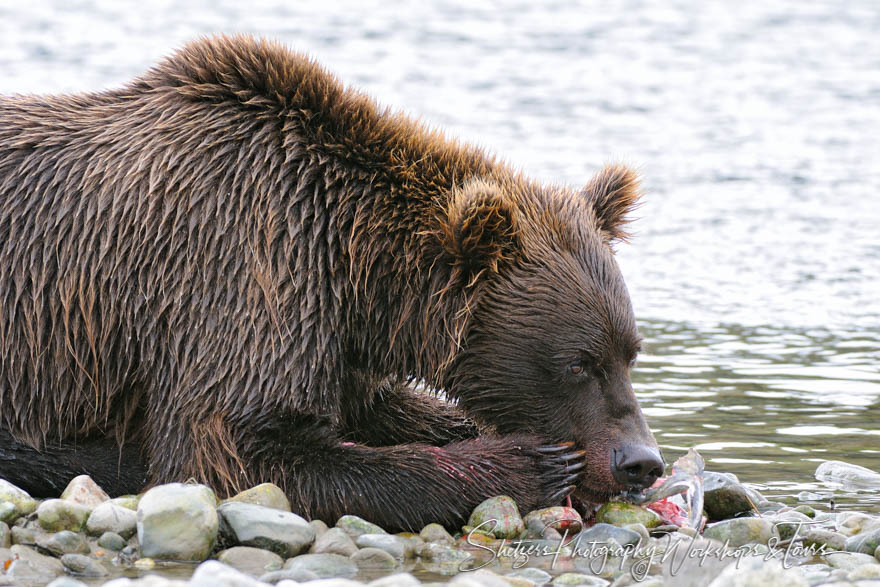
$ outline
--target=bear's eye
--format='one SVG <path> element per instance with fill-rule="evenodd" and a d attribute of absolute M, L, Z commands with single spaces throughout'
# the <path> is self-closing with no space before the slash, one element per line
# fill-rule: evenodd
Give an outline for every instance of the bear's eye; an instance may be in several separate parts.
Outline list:
<path fill-rule="evenodd" d="M 585 367 L 580 363 L 575 363 L 570 366 L 571 373 L 577 376 L 583 375 L 585 372 Z"/>

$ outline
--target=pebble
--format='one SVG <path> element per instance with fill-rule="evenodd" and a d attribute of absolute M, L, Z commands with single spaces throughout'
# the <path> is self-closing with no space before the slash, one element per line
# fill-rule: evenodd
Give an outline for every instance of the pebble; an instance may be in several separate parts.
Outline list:
<path fill-rule="evenodd" d="M 621 502 L 608 502 L 601 507 L 596 514 L 595 518 L 597 523 L 605 523 L 617 526 L 622 526 L 630 524 L 639 523 L 643 525 L 647 528 L 652 528 L 660 525 L 661 519 L 657 513 L 643 507 Z"/>
<path fill-rule="evenodd" d="M 344 556 L 350 556 L 359 550 L 357 546 L 352 540 L 344 531 L 338 528 L 332 528 L 317 537 L 309 552 L 317 554 L 326 553 L 338 554 Z"/>
<path fill-rule="evenodd" d="M 527 514 L 523 519 L 526 531 L 534 537 L 544 537 L 545 530 L 552 529 L 561 532 L 567 531 L 570 536 L 581 531 L 583 524 L 580 514 L 573 508 L 557 506 L 532 511 Z"/>
<path fill-rule="evenodd" d="M 263 587 L 262 583 L 256 579 L 245 574 L 229 566 L 215 560 L 210 560 L 204 562 L 197 567 L 192 577 L 188 583 L 188 587 Z"/>
<path fill-rule="evenodd" d="M 241 492 L 225 501 L 230 502 L 236 502 L 247 503 L 280 510 L 287 512 L 291 512 L 290 502 L 284 492 L 277 486 L 271 483 L 264 483 Z"/>
<path fill-rule="evenodd" d="M 58 577 L 48 584 L 46 587 L 87 587 L 87 585 L 81 581 L 78 580 L 71 577 Z"/>
<path fill-rule="evenodd" d="M 809 584 L 801 572 L 794 568 L 786 569 L 780 561 L 773 560 L 765 561 L 763 557 L 748 557 L 737 563 L 730 564 L 723 570 L 719 576 L 710 583 L 708 587 L 809 587 Z"/>
<path fill-rule="evenodd" d="M 728 541 L 730 546 L 735 548 L 750 543 L 767 544 L 771 538 L 778 537 L 778 533 L 770 521 L 762 518 L 735 518 L 708 525 L 704 531 L 703 536 L 724 543 Z"/>
<path fill-rule="evenodd" d="M 322 536 L 329 529 L 326 523 L 321 520 L 310 520 L 309 525 L 314 529 L 316 534 L 316 538 Z"/>
<path fill-rule="evenodd" d="M 508 573 L 504 576 L 522 578 L 530 581 L 538 587 L 550 583 L 553 579 L 552 575 L 545 570 L 534 568 L 522 568 Z"/>
<path fill-rule="evenodd" d="M 357 516 L 351 515 L 346 515 L 339 518 L 335 526 L 341 529 L 354 540 L 359 536 L 363 534 L 383 534 L 388 533 L 377 525 L 367 521 Z"/>
<path fill-rule="evenodd" d="M 29 562 L 35 569 L 44 569 L 56 575 L 61 575 L 64 571 L 64 567 L 58 559 L 53 557 L 44 555 L 29 547 L 22 545 L 14 545 L 9 549 L 9 553 L 14 557 Z"/>
<path fill-rule="evenodd" d="M 880 530 L 863 532 L 850 537 L 845 541 L 844 549 L 849 552 L 868 554 L 873 556 L 874 553 L 880 545 Z"/>
<path fill-rule="evenodd" d="M 581 585 L 589 587 L 609 585 L 609 582 L 601 578 L 589 575 L 578 573 L 572 573 L 571 572 L 561 574 L 553 579 L 551 583 L 553 585 Z"/>
<path fill-rule="evenodd" d="M 426 542 L 449 544 L 454 544 L 455 540 L 442 525 L 435 523 L 431 523 L 424 527 L 418 535 Z"/>
<path fill-rule="evenodd" d="M 501 576 L 493 572 L 486 569 L 480 569 L 472 572 L 462 573 L 457 575 L 450 581 L 449 585 L 457 587 L 510 587 L 510 584 Z"/>
<path fill-rule="evenodd" d="M 840 461 L 827 461 L 820 464 L 817 468 L 815 474 L 816 479 L 836 487 L 840 487 L 846 490 L 869 489 L 876 490 L 880 485 L 880 473 L 860 466 Z"/>
<path fill-rule="evenodd" d="M 742 513 L 752 511 L 753 507 L 748 490 L 738 480 L 734 475 L 730 474 L 706 471 L 703 476 L 704 498 L 704 510 L 710 520 L 723 520 L 732 518 Z"/>
<path fill-rule="evenodd" d="M 0 479 L 0 502 L 9 502 L 13 504 L 18 516 L 23 516 L 34 512 L 38 505 L 38 501 L 30 496 L 28 493 L 7 481 Z"/>
<path fill-rule="evenodd" d="M 412 556 L 412 548 L 407 540 L 398 536 L 383 534 L 363 534 L 356 539 L 355 543 L 358 548 L 377 548 L 385 551 L 396 559 L 401 560 Z"/>
<path fill-rule="evenodd" d="M 284 570 L 293 571 L 307 570 L 312 572 L 320 578 L 344 577 L 345 578 L 354 576 L 357 571 L 356 565 L 349 558 L 335 554 L 304 554 L 287 560 L 284 565 Z"/>
<path fill-rule="evenodd" d="M 396 566 L 396 559 L 390 553 L 383 549 L 372 547 L 366 547 L 359 550 L 349 558 L 358 568 L 383 569 L 390 570 Z"/>
<path fill-rule="evenodd" d="M 259 577 L 260 582 L 264 583 L 275 584 L 283 582 L 289 582 L 302 583 L 319 580 L 318 574 L 306 569 L 294 569 L 292 570 L 284 570 L 269 572 Z"/>
<path fill-rule="evenodd" d="M 18 544 L 36 543 L 36 538 L 35 531 L 30 528 L 16 526 L 11 528 L 11 541 L 13 545 Z"/>
<path fill-rule="evenodd" d="M 63 530 L 68 530 L 76 532 L 82 531 L 91 512 L 91 508 L 76 502 L 58 499 L 49 499 L 41 503 L 36 510 L 39 524 L 45 531 L 56 532 Z"/>
<path fill-rule="evenodd" d="M 110 500 L 110 503 L 134 511 L 136 511 L 141 497 L 143 497 L 139 495 L 124 495 Z"/>
<path fill-rule="evenodd" d="M 126 540 L 121 536 L 113 532 L 105 532 L 98 538 L 97 543 L 99 547 L 115 552 L 120 551 L 126 546 Z"/>
<path fill-rule="evenodd" d="M 770 518 L 771 522 L 777 530 L 781 540 L 786 540 L 796 536 L 803 537 L 806 531 L 808 531 L 813 520 L 804 514 L 793 510 L 779 514 Z"/>
<path fill-rule="evenodd" d="M 11 530 L 7 524 L 3 522 L 0 522 L 0 548 L 9 548 L 12 543 L 12 534 Z"/>
<path fill-rule="evenodd" d="M 91 551 L 85 539 L 81 534 L 64 530 L 48 536 L 48 537 L 37 542 L 40 547 L 50 552 L 57 557 L 67 554 L 89 554 Z"/>
<path fill-rule="evenodd" d="M 793 510 L 803 514 L 811 518 L 816 518 L 816 510 L 808 505 L 799 505 Z"/>
<path fill-rule="evenodd" d="M 5 576 L 13 581 L 12 585 L 45 585 L 54 579 L 59 574 L 42 567 L 38 566 L 27 560 L 16 560 L 9 565 L 6 571 Z"/>
<path fill-rule="evenodd" d="M 398 573 L 379 578 L 369 582 L 367 587 L 418 587 L 422 584 L 412 574 L 404 572 L 402 573 Z"/>
<path fill-rule="evenodd" d="M 201 561 L 208 557 L 214 546 L 217 537 L 219 523 L 214 493 L 206 486 L 175 483 L 151 488 L 140 500 L 137 512 L 137 534 L 142 557 L 186 561 Z"/>
<path fill-rule="evenodd" d="M 250 546 L 270 550 L 285 558 L 292 557 L 308 550 L 315 540 L 315 531 L 308 522 L 296 514 L 262 506 L 247 503 L 227 502 L 217 508 L 221 521 L 223 534 L 229 536 L 237 545 Z"/>
<path fill-rule="evenodd" d="M 216 557 L 218 561 L 249 575 L 259 576 L 268 572 L 280 570 L 283 566 L 284 560 L 279 556 L 271 551 L 247 546 L 237 546 L 219 552 Z"/>
<path fill-rule="evenodd" d="M 136 512 L 108 501 L 97 506 L 90 515 L 86 524 L 86 530 L 89 535 L 98 536 L 106 532 L 115 532 L 127 540 L 137 532 L 137 516 Z"/>
<path fill-rule="evenodd" d="M 428 542 L 421 548 L 420 555 L 423 560 L 441 564 L 450 563 L 459 563 L 472 558 L 470 554 L 453 546 L 442 543 Z"/>
<path fill-rule="evenodd" d="M 473 511 L 468 521 L 468 526 L 493 534 L 497 538 L 515 539 L 524 531 L 525 527 L 514 500 L 507 496 L 498 496 L 486 500 L 477 506 Z"/>
<path fill-rule="evenodd" d="M 805 547 L 813 547 L 819 550 L 824 544 L 825 550 L 838 551 L 843 551 L 845 546 L 846 537 L 839 533 L 827 530 L 814 528 L 806 531 L 803 535 L 802 542 Z"/>
<path fill-rule="evenodd" d="M 877 560 L 873 556 L 860 553 L 842 552 L 835 552 L 833 553 L 828 553 L 823 556 L 824 560 L 833 568 L 851 570 L 863 565 L 870 564 L 876 564 Z"/>
<path fill-rule="evenodd" d="M 7 501 L 0 501 L 0 523 L 12 523 L 19 517 L 19 513 L 14 503 Z"/>
<path fill-rule="evenodd" d="M 106 576 L 109 574 L 106 568 L 96 560 L 82 554 L 66 554 L 61 557 L 61 562 L 66 570 L 70 573 L 79 576 L 96 578 Z"/>
<path fill-rule="evenodd" d="M 92 509 L 109 500 L 111 498 L 87 475 L 80 475 L 71 480 L 61 495 L 60 499 L 80 504 Z"/>
<path fill-rule="evenodd" d="M 633 545 L 638 544 L 641 538 L 640 534 L 632 530 L 623 528 L 605 523 L 596 523 L 591 527 L 580 533 L 575 537 L 573 545 L 577 544 L 582 549 L 589 549 L 592 542 L 601 543 L 611 540 L 622 546 Z"/>

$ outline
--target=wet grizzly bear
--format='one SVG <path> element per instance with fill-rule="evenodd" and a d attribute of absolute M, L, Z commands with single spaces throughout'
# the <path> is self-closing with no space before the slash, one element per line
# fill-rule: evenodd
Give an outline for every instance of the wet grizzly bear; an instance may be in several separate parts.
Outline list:
<path fill-rule="evenodd" d="M 346 87 L 312 61 L 277 44 L 242 36 L 198 40 L 121 89 L 63 96 L 17 96 L 0 98 L 0 476 L 38 495 L 56 494 L 76 474 L 89 473 L 111 493 L 135 492 L 150 484 L 195 479 L 228 494 L 267 480 L 284 487 L 296 511 L 332 523 L 343 513 L 355 513 L 392 529 L 416 529 L 431 521 L 458 526 L 477 503 L 494 494 L 509 494 L 525 509 L 557 504 L 572 493 L 583 501 L 599 502 L 625 489 L 652 484 L 663 464 L 630 386 L 630 370 L 640 345 L 629 297 L 611 250 L 637 197 L 637 177 L 621 165 L 606 168 L 579 190 L 539 185 L 479 150 L 450 140 Z M 417 382 L 444 392 L 450 403 L 418 391 Z"/>

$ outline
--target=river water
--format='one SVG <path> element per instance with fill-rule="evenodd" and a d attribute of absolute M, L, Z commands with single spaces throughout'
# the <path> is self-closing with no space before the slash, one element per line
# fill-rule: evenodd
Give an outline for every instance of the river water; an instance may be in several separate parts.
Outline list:
<path fill-rule="evenodd" d="M 479 143 L 540 179 L 579 186 L 605 162 L 624 161 L 641 170 L 647 195 L 634 226 L 635 238 L 618 252 L 647 344 L 634 376 L 638 394 L 667 459 L 697 445 L 711 469 L 732 471 L 768 494 L 789 502 L 806 490 L 818 501 L 880 512 L 879 492 L 833 492 L 812 478 L 818 462 L 836 458 L 880 470 L 880 36 L 880 6 L 873 0 L 831 1 L 651 2 L 636 0 L 524 2 L 343 0 L 324 3 L 211 0 L 178 3 L 161 1 L 59 0 L 0 4 L 0 93 L 94 90 L 121 84 L 188 39 L 213 32 L 250 32 L 276 38 L 313 55 L 349 83 L 460 138 Z"/>

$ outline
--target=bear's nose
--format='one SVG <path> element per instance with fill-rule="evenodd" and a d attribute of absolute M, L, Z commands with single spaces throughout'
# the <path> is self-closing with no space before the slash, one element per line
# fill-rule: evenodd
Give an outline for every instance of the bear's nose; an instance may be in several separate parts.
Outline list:
<path fill-rule="evenodd" d="M 645 445 L 624 445 L 619 448 L 612 450 L 611 461 L 611 468 L 614 479 L 629 490 L 640 490 L 651 486 L 663 473 L 665 466 L 658 449 Z"/>

